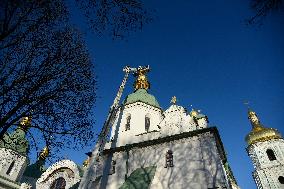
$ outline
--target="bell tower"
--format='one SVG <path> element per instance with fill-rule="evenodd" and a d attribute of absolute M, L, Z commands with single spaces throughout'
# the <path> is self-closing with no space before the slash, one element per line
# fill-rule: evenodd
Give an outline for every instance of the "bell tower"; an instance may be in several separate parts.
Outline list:
<path fill-rule="evenodd" d="M 252 126 L 251 132 L 247 135 L 245 139 L 248 145 L 246 149 L 249 156 L 252 160 L 254 168 L 253 177 L 258 189 L 284 189 L 284 141 L 280 133 L 276 129 L 264 127 L 261 123 L 257 115 L 253 110 L 249 109 L 248 112 L 248 118 Z"/>

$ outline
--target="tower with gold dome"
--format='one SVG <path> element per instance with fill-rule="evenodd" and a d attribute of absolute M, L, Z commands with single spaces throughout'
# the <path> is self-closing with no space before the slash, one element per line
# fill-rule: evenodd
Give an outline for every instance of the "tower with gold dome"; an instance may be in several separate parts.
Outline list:
<path fill-rule="evenodd" d="M 146 67 L 139 66 L 138 68 L 130 68 L 133 70 L 135 79 L 133 92 L 129 94 L 125 98 L 115 111 L 109 111 L 116 113 L 109 116 L 105 123 L 110 125 L 110 134 L 108 138 L 108 129 L 102 129 L 101 135 L 102 141 L 98 147 L 103 149 L 101 153 L 97 153 L 96 146 L 90 156 L 86 165 L 86 170 L 79 186 L 80 189 L 98 188 L 107 189 L 154 189 L 175 188 L 179 189 L 216 188 L 239 189 L 235 179 L 228 163 L 222 142 L 216 127 L 209 126 L 208 117 L 195 109 L 189 110 L 179 104 L 176 96 L 172 98 L 170 106 L 164 110 L 160 105 L 154 95 L 150 94 L 150 83 L 146 76 L 150 69 Z M 121 89 L 117 96 L 121 96 Z M 105 144 L 103 139 L 108 140 Z"/>
<path fill-rule="evenodd" d="M 245 139 L 247 143 L 247 151 L 249 156 L 252 160 L 254 168 L 253 177 L 258 189 L 284 189 L 284 141 L 281 135 L 277 130 L 272 128 L 268 128 L 262 125 L 257 115 L 253 110 L 249 109 L 248 112 L 248 118 L 252 126 L 252 129 Z"/>

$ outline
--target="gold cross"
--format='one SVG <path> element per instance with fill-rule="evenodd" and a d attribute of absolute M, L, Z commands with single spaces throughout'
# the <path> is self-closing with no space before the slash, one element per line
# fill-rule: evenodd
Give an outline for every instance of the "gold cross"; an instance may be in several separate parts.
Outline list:
<path fill-rule="evenodd" d="M 171 100 L 172 105 L 173 104 L 176 104 L 177 100 L 176 96 L 173 96 Z"/>

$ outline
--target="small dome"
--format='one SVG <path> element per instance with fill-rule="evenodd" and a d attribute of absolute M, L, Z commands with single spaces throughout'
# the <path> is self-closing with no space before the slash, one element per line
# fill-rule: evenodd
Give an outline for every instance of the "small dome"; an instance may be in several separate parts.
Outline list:
<path fill-rule="evenodd" d="M 160 108 L 159 104 L 154 96 L 148 93 L 147 90 L 143 89 L 138 89 L 133 93 L 129 94 L 124 101 L 124 105 L 125 105 L 137 102 L 142 102 L 155 107 Z"/>
<path fill-rule="evenodd" d="M 249 145 L 253 144 L 257 142 L 267 141 L 268 140 L 273 139 L 277 139 L 282 138 L 281 134 L 275 129 L 271 128 L 266 128 L 260 125 L 255 127 L 254 127 L 252 131 L 247 135 L 245 139 L 248 144 Z"/>
<path fill-rule="evenodd" d="M 192 110 L 190 113 L 191 117 L 198 119 L 205 118 L 207 117 L 205 115 L 200 113 L 200 112 L 193 109 Z"/>
<path fill-rule="evenodd" d="M 40 178 L 40 177 L 45 170 L 44 163 L 45 165 L 45 160 L 39 159 L 41 160 L 37 160 L 35 163 L 28 166 L 27 167 L 25 170 L 24 174 L 23 175 L 27 177 L 36 178 L 36 179 Z"/>
<path fill-rule="evenodd" d="M 29 150 L 29 143 L 25 136 L 26 135 L 25 131 L 21 128 L 17 128 L 13 133 L 9 134 L 5 134 L 3 138 L 4 141 L 0 140 L 0 148 L 5 148 L 13 150 L 17 152 L 22 155 L 26 156 Z"/>
<path fill-rule="evenodd" d="M 281 134 L 275 129 L 271 128 L 267 128 L 262 125 L 257 115 L 253 110 L 249 109 L 248 112 L 248 119 L 250 120 L 252 127 L 252 131 L 247 135 L 245 139 L 248 144 L 249 145 L 253 144 L 257 142 L 261 142 L 266 141 L 272 139 L 278 139 L 282 138 Z"/>

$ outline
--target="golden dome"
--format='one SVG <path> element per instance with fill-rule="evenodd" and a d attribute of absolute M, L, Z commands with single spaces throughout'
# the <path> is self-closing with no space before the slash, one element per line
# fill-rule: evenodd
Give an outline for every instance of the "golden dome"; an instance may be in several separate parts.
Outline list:
<path fill-rule="evenodd" d="M 260 122 L 255 112 L 251 110 L 249 110 L 248 113 L 248 117 L 252 125 L 252 131 L 247 135 L 245 139 L 248 144 L 249 145 L 253 144 L 257 142 L 261 142 L 273 139 L 277 139 L 282 138 L 281 134 L 275 129 L 271 128 L 265 128 Z"/>
<path fill-rule="evenodd" d="M 195 117 L 199 114 L 196 110 L 192 109 L 192 111 L 190 113 L 191 116 L 194 117 Z"/>

